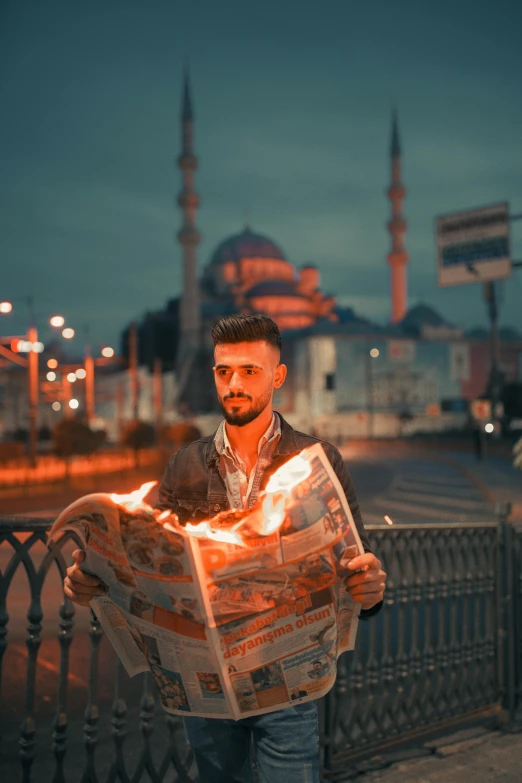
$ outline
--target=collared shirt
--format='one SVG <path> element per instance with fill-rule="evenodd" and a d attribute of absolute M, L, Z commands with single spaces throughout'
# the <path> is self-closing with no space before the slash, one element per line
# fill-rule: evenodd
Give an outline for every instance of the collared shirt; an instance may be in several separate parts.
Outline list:
<path fill-rule="evenodd" d="M 281 424 L 279 416 L 274 413 L 271 422 L 259 441 L 258 448 L 258 459 L 249 476 L 242 460 L 233 450 L 228 439 L 224 420 L 220 423 L 215 436 L 214 443 L 219 456 L 219 471 L 226 487 L 228 501 L 231 509 L 242 509 L 252 507 L 257 499 L 263 472 L 269 466 L 281 435 Z"/>

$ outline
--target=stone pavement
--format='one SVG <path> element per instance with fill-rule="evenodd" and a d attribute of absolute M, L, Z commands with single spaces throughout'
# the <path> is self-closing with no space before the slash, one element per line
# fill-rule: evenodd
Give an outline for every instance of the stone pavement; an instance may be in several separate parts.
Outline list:
<path fill-rule="evenodd" d="M 375 769 L 379 763 L 378 757 L 366 763 L 367 770 L 355 778 L 363 783 L 371 781 L 382 783 L 522 783 L 522 733 L 509 733 L 489 730 L 483 726 L 470 729 L 461 731 L 427 743 L 423 746 L 408 752 L 410 757 L 396 762 L 384 769 Z"/>

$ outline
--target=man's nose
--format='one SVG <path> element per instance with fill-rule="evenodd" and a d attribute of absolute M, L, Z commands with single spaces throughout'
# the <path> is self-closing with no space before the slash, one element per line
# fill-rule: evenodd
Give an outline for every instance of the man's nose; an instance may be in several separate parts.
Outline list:
<path fill-rule="evenodd" d="M 243 384 L 241 376 L 239 373 L 235 372 L 236 373 L 232 373 L 229 383 L 229 390 L 235 392 L 243 390 Z"/>

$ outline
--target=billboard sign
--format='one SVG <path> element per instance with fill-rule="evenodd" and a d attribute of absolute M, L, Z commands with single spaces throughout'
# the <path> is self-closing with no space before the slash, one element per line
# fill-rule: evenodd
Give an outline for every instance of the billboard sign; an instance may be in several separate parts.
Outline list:
<path fill-rule="evenodd" d="M 486 282 L 510 276 L 512 268 L 510 254 L 508 203 L 501 203 L 481 208 L 439 216 L 436 220 L 436 226 L 438 257 L 438 281 L 440 286 L 449 286 L 475 282 Z"/>

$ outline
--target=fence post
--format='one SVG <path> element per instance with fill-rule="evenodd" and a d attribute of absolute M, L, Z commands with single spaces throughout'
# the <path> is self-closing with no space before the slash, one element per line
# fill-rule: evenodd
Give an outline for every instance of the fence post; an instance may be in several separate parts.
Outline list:
<path fill-rule="evenodd" d="M 499 554 L 498 587 L 499 591 L 498 642 L 498 660 L 499 684 L 501 695 L 503 711 L 503 728 L 508 731 L 514 728 L 517 705 L 517 678 L 516 673 L 517 644 L 515 603 L 514 599 L 515 585 L 514 560 L 515 558 L 513 528 L 508 522 L 512 507 L 509 502 L 498 502 L 495 507 L 498 522 Z"/>

